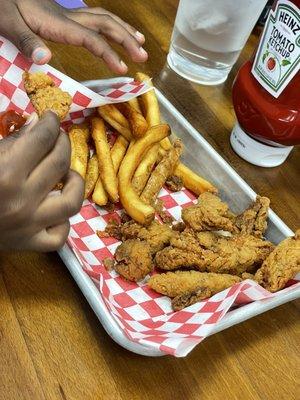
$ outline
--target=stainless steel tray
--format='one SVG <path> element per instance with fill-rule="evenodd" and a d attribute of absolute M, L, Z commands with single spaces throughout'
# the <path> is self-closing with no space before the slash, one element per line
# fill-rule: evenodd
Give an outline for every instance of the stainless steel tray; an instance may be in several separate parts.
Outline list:
<path fill-rule="evenodd" d="M 256 194 L 249 186 L 232 168 L 174 107 L 164 96 L 160 91 L 156 90 L 163 120 L 170 124 L 171 128 L 182 141 L 185 147 L 185 152 L 183 158 L 184 163 L 213 183 L 219 188 L 222 199 L 226 201 L 235 212 L 240 212 L 248 206 L 249 202 L 255 198 Z M 108 310 L 99 292 L 93 282 L 83 271 L 80 263 L 70 248 L 66 244 L 59 254 L 106 331 L 115 341 L 123 347 L 138 354 L 149 356 L 160 356 L 165 354 L 148 346 L 141 345 L 131 341 L 126 337 L 113 317 Z M 218 323 L 211 334 L 216 333 L 280 305 L 300 297 L 300 288 L 295 288 L 295 290 L 269 299 L 254 302 L 231 311 Z M 268 229 L 265 236 L 273 242 L 277 243 L 294 233 L 286 225 L 271 209 L 269 215 Z M 107 81 L 85 81 L 84 84 L 92 90 L 97 91 L 104 86 Z"/>

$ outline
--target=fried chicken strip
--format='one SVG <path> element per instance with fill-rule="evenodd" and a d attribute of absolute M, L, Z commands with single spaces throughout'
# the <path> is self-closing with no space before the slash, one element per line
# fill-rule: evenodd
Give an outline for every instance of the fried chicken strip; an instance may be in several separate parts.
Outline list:
<path fill-rule="evenodd" d="M 251 234 L 258 237 L 262 237 L 267 227 L 268 210 L 270 205 L 270 200 L 266 197 L 262 197 L 258 195 L 254 203 L 241 214 L 237 217 L 235 223 L 241 234 Z"/>
<path fill-rule="evenodd" d="M 123 277 L 128 280 L 137 282 L 142 279 L 151 272 L 153 268 L 152 259 L 150 251 L 150 246 L 145 242 L 143 242 L 137 239 L 129 239 L 121 244 L 117 249 L 115 254 L 115 258 L 117 262 L 113 268 Z"/>
<path fill-rule="evenodd" d="M 72 98 L 68 93 L 63 91 L 59 88 L 54 85 L 54 82 L 51 77 L 42 72 L 30 73 L 26 71 L 23 74 L 24 87 L 38 115 L 41 116 L 45 111 L 50 110 L 56 113 L 62 121 L 68 113 L 72 102 Z"/>
<path fill-rule="evenodd" d="M 200 288 L 206 288 L 210 290 L 210 295 L 217 293 L 241 281 L 241 278 L 231 275 L 225 274 L 207 273 L 195 271 L 177 271 L 175 272 L 168 272 L 151 276 L 148 282 L 149 287 L 157 292 L 172 298 L 196 291 Z"/>
<path fill-rule="evenodd" d="M 169 226 L 165 224 L 161 224 L 154 220 L 148 227 L 144 227 L 138 224 L 133 221 L 129 221 L 121 225 L 120 230 L 122 240 L 137 238 L 141 240 L 145 241 L 149 244 L 150 248 L 151 254 L 155 254 L 166 246 L 170 244 L 170 241 L 174 234 L 174 231 Z"/>
<path fill-rule="evenodd" d="M 277 246 L 265 260 L 260 269 L 255 273 L 255 279 L 266 289 L 271 292 L 275 292 L 285 287 L 286 283 L 296 275 L 300 270 L 300 230 L 297 230 L 294 237 L 291 237 L 284 240 Z"/>
<path fill-rule="evenodd" d="M 186 225 L 196 231 L 200 231 L 223 230 L 231 232 L 235 232 L 237 229 L 235 225 L 235 215 L 230 211 L 228 206 L 226 203 L 222 202 L 220 198 L 214 194 L 209 192 L 205 192 L 199 196 L 197 204 L 182 210 L 182 218 Z"/>
<path fill-rule="evenodd" d="M 156 254 L 155 261 L 158 268 L 165 270 L 174 270 L 180 268 L 192 268 L 202 271 L 206 271 L 218 273 L 229 273 L 235 275 L 240 275 L 245 272 L 253 272 L 258 268 L 270 253 L 274 247 L 271 243 L 250 235 L 244 235 L 227 238 L 221 237 L 208 249 L 203 249 L 196 238 L 192 233 L 184 232 L 171 238 L 170 245 Z"/>

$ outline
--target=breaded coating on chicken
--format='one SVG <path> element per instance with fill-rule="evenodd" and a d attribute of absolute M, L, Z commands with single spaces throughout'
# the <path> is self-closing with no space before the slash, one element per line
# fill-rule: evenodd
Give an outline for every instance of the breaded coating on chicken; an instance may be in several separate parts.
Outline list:
<path fill-rule="evenodd" d="M 115 255 L 115 259 L 117 263 L 115 264 L 114 269 L 123 277 L 128 280 L 137 282 L 142 279 L 151 272 L 153 268 L 152 259 L 150 251 L 150 246 L 145 242 L 143 242 L 137 239 L 129 239 L 122 243 L 117 249 Z"/>
<path fill-rule="evenodd" d="M 251 234 L 258 237 L 263 237 L 264 232 L 266 231 L 267 225 L 268 211 L 270 204 L 270 200 L 266 197 L 262 197 L 258 195 L 254 203 L 247 209 L 241 214 L 237 217 L 235 223 L 241 234 Z"/>
<path fill-rule="evenodd" d="M 255 273 L 255 279 L 266 289 L 271 292 L 275 292 L 285 287 L 286 283 L 296 275 L 300 270 L 300 230 L 297 230 L 294 237 L 288 238 L 282 241 L 265 260 L 260 269 Z"/>
<path fill-rule="evenodd" d="M 212 296 L 212 293 L 210 289 L 206 287 L 202 288 L 199 288 L 191 292 L 187 292 L 181 295 L 174 297 L 171 301 L 172 308 L 174 311 L 178 311 L 183 309 L 184 308 L 201 301 L 208 298 Z"/>
<path fill-rule="evenodd" d="M 155 221 L 153 221 L 147 228 L 143 227 L 138 234 L 138 238 L 146 241 L 150 245 L 151 253 L 155 254 L 162 249 L 170 244 L 170 241 L 173 236 L 175 232 L 171 229 L 171 227 L 165 224 L 161 224 Z"/>
<path fill-rule="evenodd" d="M 245 272 L 252 272 L 256 270 L 275 247 L 271 243 L 250 235 L 242 235 L 230 237 L 220 237 L 212 243 L 210 249 L 203 249 L 195 236 L 188 232 L 184 232 L 172 238 L 169 246 L 156 254 L 155 261 L 158 268 L 165 270 L 172 270 L 180 268 L 191 268 L 206 271 L 220 273 L 229 273 L 235 275 L 240 275 Z"/>
<path fill-rule="evenodd" d="M 197 205 L 193 205 L 182 210 L 182 218 L 186 225 L 196 231 L 201 231 L 222 230 L 231 232 L 235 232 L 237 230 L 235 224 L 235 216 L 229 209 L 228 205 L 222 201 L 218 196 L 209 192 L 205 192 L 199 196 Z"/>
<path fill-rule="evenodd" d="M 193 292 L 202 288 L 207 288 L 211 291 L 211 295 L 219 292 L 241 281 L 239 277 L 226 274 L 206 273 L 195 271 L 176 271 L 174 272 L 168 272 L 151 276 L 148 282 L 149 287 L 159 293 L 173 298 L 191 292 Z"/>
<path fill-rule="evenodd" d="M 196 235 L 199 243 L 201 247 L 208 249 L 209 249 L 214 246 L 215 246 L 220 237 L 220 235 L 210 231 L 205 231 L 201 232 L 197 232 Z"/>
<path fill-rule="evenodd" d="M 28 95 L 35 93 L 37 90 L 42 89 L 49 87 L 54 86 L 54 82 L 52 78 L 46 74 L 42 72 L 28 73 L 30 72 L 26 71 L 23 74 L 24 87 Z"/>
<path fill-rule="evenodd" d="M 255 272 L 274 248 L 274 245 L 270 242 L 261 239 L 251 235 L 239 235 L 228 238 L 220 237 L 216 244 L 209 249 L 204 255 L 206 264 L 207 271 L 221 273 L 228 273 L 239 276 L 245 272 Z"/>
<path fill-rule="evenodd" d="M 170 243 L 170 240 L 174 234 L 174 232 L 171 227 L 165 224 L 161 224 L 154 220 L 147 228 L 133 221 L 129 221 L 121 225 L 120 229 L 122 240 L 130 239 L 134 238 L 138 238 L 145 241 L 150 245 L 151 253 L 154 254 L 158 251 L 161 250 Z"/>
<path fill-rule="evenodd" d="M 45 74 L 40 72 L 29 74 L 26 70 L 23 75 L 24 85 L 26 91 L 38 115 L 41 116 L 45 111 L 50 110 L 56 113 L 62 121 L 68 113 L 72 102 L 72 98 L 68 93 L 63 91 L 59 88 L 55 86 L 52 78 Z"/>

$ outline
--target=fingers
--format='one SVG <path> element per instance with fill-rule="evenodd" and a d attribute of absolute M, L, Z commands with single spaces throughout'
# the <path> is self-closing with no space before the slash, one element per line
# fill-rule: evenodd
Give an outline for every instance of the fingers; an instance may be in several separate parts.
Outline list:
<path fill-rule="evenodd" d="M 80 211 L 82 205 L 84 194 L 84 180 L 75 172 L 70 170 L 67 176 L 65 184 L 61 194 L 47 197 L 39 206 L 36 211 L 34 217 L 34 222 L 42 227 L 55 224 L 58 224 L 76 214 Z"/>
<path fill-rule="evenodd" d="M 100 35 L 80 24 L 68 18 L 56 19 L 54 26 L 49 29 L 46 24 L 40 28 L 40 34 L 46 39 L 61 43 L 72 44 L 72 45 L 84 47 L 96 56 L 101 57 L 111 70 L 122 75 L 127 72 L 127 67 L 125 63 L 119 59 L 118 55 Z"/>
<path fill-rule="evenodd" d="M 144 62 L 148 57 L 147 53 L 141 46 L 139 42 L 136 37 L 123 26 L 118 22 L 110 16 L 106 14 L 94 14 L 82 12 L 83 13 L 75 13 L 71 14 L 70 18 L 92 30 L 102 34 L 107 38 L 123 46 L 124 48 L 131 57 L 133 61 L 138 62 Z"/>
<path fill-rule="evenodd" d="M 36 193 L 35 197 L 39 199 L 44 199 L 54 186 L 64 178 L 70 169 L 71 147 L 69 137 L 64 133 L 60 133 L 53 149 L 32 172 L 29 176 L 26 183 L 27 189 L 30 193 Z"/>
<path fill-rule="evenodd" d="M 42 252 L 48 252 L 57 250 L 61 248 L 65 243 L 67 239 L 70 228 L 70 224 L 69 221 L 65 221 L 60 224 L 43 230 L 32 237 L 26 245 L 26 249 L 31 250 Z"/>
<path fill-rule="evenodd" d="M 34 63 L 39 64 L 44 64 L 48 62 L 51 58 L 51 52 L 40 37 L 31 31 L 22 18 L 18 15 L 16 15 L 14 21 L 14 25 L 9 34 L 10 38 L 12 41 L 26 57 L 33 60 Z"/>
<path fill-rule="evenodd" d="M 31 123 L 20 130 L 20 136 L 14 143 L 14 157 L 22 162 L 22 174 L 27 177 L 46 155 L 51 151 L 55 144 L 60 133 L 60 121 L 56 114 L 48 110 L 39 121 Z"/>
<path fill-rule="evenodd" d="M 100 7 L 90 7 L 88 8 L 81 8 L 72 10 L 72 12 L 67 14 L 69 18 L 73 18 L 69 15 L 71 14 L 78 13 L 85 13 L 97 15 L 105 15 L 109 16 L 122 26 L 132 35 L 137 39 L 140 45 L 144 45 L 145 39 L 144 35 L 129 24 L 124 21 L 116 15 Z"/>

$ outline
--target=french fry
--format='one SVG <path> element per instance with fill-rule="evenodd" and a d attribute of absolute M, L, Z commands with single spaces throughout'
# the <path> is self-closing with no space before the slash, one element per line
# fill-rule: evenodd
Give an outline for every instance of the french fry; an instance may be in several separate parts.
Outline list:
<path fill-rule="evenodd" d="M 132 107 L 137 111 L 142 114 L 142 111 L 140 107 L 139 102 L 137 97 L 134 98 L 128 101 L 128 105 L 129 103 L 131 107 Z"/>
<path fill-rule="evenodd" d="M 168 125 L 164 124 L 160 124 L 151 128 L 144 137 L 136 141 L 127 152 L 121 164 L 118 175 L 119 183 L 119 193 L 122 204 L 126 211 L 134 220 L 143 225 L 147 225 L 154 219 L 155 211 L 153 207 L 144 203 L 133 189 L 131 181 L 134 173 L 144 154 L 152 145 L 159 142 L 170 134 L 170 129 Z"/>
<path fill-rule="evenodd" d="M 103 185 L 101 179 L 101 177 L 99 176 L 95 186 L 94 191 L 92 197 L 93 202 L 96 204 L 100 206 L 103 206 L 107 204 L 108 202 L 108 197 L 106 193 Z"/>
<path fill-rule="evenodd" d="M 175 168 L 174 175 L 175 175 L 181 178 L 185 187 L 190 190 L 195 194 L 199 196 L 202 193 L 206 191 L 211 191 L 209 192 L 216 193 L 217 189 L 209 182 L 197 174 L 182 163 L 179 163 L 177 167 Z"/>
<path fill-rule="evenodd" d="M 128 141 L 130 141 L 132 137 L 132 135 L 130 129 L 129 123 L 122 113 L 117 109 L 115 105 L 104 105 L 97 108 L 97 110 L 100 116 L 110 125 L 118 132 Z"/>
<path fill-rule="evenodd" d="M 126 103 L 120 103 L 116 105 L 116 106 L 121 113 L 127 118 L 132 134 L 134 138 L 139 138 L 143 136 L 144 136 L 148 129 L 148 124 L 143 115 L 134 109 L 130 104 Z"/>
<path fill-rule="evenodd" d="M 141 200 L 148 204 L 154 204 L 158 194 L 160 190 L 169 176 L 172 175 L 175 168 L 182 153 L 183 149 L 182 144 L 180 140 L 176 140 L 171 148 L 162 159 L 151 174 L 149 179 L 141 195 Z"/>
<path fill-rule="evenodd" d="M 119 135 L 116 140 L 110 151 L 111 156 L 115 172 L 117 174 L 120 165 L 124 157 L 129 144 L 127 140 L 121 135 Z"/>
<path fill-rule="evenodd" d="M 119 198 L 118 191 L 118 183 L 112 160 L 110 153 L 110 147 L 108 142 L 104 123 L 102 119 L 94 117 L 96 118 L 92 118 L 92 135 L 95 144 L 99 167 L 99 174 L 104 188 L 108 195 L 110 199 L 113 203 L 118 202 Z"/>
<path fill-rule="evenodd" d="M 151 174 L 153 168 L 158 158 L 159 154 L 159 152 L 160 144 L 154 144 L 148 151 L 144 156 L 141 162 L 137 168 L 134 174 L 132 181 L 132 185 L 137 194 L 141 194 Z"/>
<path fill-rule="evenodd" d="M 149 128 L 154 126 L 160 124 L 160 113 L 158 101 L 155 93 L 154 89 L 149 91 L 139 96 L 139 100 L 143 114 L 149 126 Z M 138 81 L 146 81 L 149 85 L 153 87 L 153 85 L 149 76 L 141 72 L 136 73 L 135 78 Z"/>
<path fill-rule="evenodd" d="M 87 144 L 90 134 L 89 129 L 87 124 L 73 124 L 69 131 L 69 137 L 71 145 L 71 162 L 70 169 L 75 171 L 81 175 L 83 179 L 85 179 L 87 168 L 89 153 L 89 149 Z"/>
<path fill-rule="evenodd" d="M 99 176 L 98 159 L 96 154 L 95 154 L 88 160 L 87 171 L 85 181 L 85 193 L 84 198 L 87 199 L 92 193 L 94 189 Z"/>

